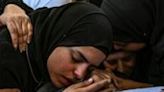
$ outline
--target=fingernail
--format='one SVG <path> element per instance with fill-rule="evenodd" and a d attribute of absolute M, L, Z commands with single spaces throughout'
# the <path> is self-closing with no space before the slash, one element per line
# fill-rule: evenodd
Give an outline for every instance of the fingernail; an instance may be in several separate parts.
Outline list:
<path fill-rule="evenodd" d="M 14 48 L 17 49 L 17 44 L 14 44 Z"/>
<path fill-rule="evenodd" d="M 22 47 L 21 49 L 20 47 L 20 53 L 24 52 L 23 51 Z"/>
<path fill-rule="evenodd" d="M 91 79 L 90 77 L 88 80 L 89 83 L 92 83 L 93 81 L 92 77 Z"/>
<path fill-rule="evenodd" d="M 30 40 L 27 40 L 27 43 L 30 44 Z"/>
<path fill-rule="evenodd" d="M 106 80 L 109 82 L 107 83 L 111 83 L 111 79 Z"/>

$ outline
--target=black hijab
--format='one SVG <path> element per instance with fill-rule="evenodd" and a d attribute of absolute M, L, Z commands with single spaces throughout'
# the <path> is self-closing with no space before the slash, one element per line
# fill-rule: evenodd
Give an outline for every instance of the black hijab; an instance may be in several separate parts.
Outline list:
<path fill-rule="evenodd" d="M 28 52 L 29 57 L 32 64 L 33 70 L 37 77 L 41 76 L 39 75 L 40 72 L 42 77 L 43 76 L 45 76 L 46 70 L 46 63 L 49 56 L 52 52 L 57 46 L 93 46 L 99 49 L 105 53 L 106 55 L 110 52 L 112 44 L 112 36 L 110 23 L 107 19 L 103 12 L 101 10 L 94 6 L 89 4 L 80 2 L 75 2 L 77 3 L 73 3 L 65 5 L 61 7 L 48 9 L 43 9 L 36 11 L 30 15 L 33 24 L 34 30 L 33 38 L 31 44 L 29 45 Z"/>
<path fill-rule="evenodd" d="M 110 19 L 113 27 L 114 32 L 113 37 L 115 41 L 126 42 L 143 42 L 147 44 L 148 45 L 137 54 L 137 58 L 136 69 L 133 74 L 135 79 L 140 80 L 144 82 L 146 81 L 147 82 L 158 85 L 164 85 L 164 67 L 163 69 L 164 63 L 164 0 L 104 0 L 104 1 L 101 7 L 105 12 Z"/>
<path fill-rule="evenodd" d="M 157 11 L 156 13 L 156 11 L 157 7 L 155 5 L 158 0 L 104 0 L 101 6 L 101 7 L 105 12 L 111 21 L 111 22 L 113 29 L 113 37 L 115 41 L 132 42 L 148 42 L 151 34 L 154 29 L 155 19 Z"/>

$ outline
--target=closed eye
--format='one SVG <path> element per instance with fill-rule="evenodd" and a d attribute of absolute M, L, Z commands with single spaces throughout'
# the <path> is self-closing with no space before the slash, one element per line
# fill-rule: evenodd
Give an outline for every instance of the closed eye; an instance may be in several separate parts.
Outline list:
<path fill-rule="evenodd" d="M 72 59 L 74 63 L 78 63 L 87 62 L 86 59 L 80 52 L 76 51 L 75 51 L 71 49 L 72 57 Z"/>

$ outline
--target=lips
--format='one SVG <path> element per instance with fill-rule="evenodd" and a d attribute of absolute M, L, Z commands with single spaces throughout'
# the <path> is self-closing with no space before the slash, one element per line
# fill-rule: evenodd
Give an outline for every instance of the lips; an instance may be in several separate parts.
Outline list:
<path fill-rule="evenodd" d="M 73 82 L 71 81 L 72 80 L 63 76 L 61 76 L 61 78 L 60 82 L 65 86 L 71 85 Z"/>

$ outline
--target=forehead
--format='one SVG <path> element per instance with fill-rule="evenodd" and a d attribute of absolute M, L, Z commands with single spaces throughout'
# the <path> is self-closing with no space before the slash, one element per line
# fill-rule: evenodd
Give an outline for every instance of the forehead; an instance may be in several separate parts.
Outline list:
<path fill-rule="evenodd" d="M 119 50 L 132 51 L 137 51 L 143 48 L 145 45 L 144 43 L 134 42 L 123 42 L 113 41 L 113 46 L 114 50 Z"/>

